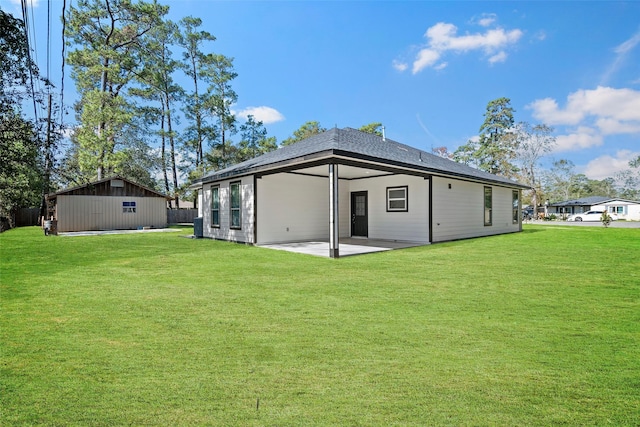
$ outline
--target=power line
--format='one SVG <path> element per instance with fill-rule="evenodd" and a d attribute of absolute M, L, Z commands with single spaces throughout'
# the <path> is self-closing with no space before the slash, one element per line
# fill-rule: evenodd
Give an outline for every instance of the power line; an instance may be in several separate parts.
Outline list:
<path fill-rule="evenodd" d="M 50 80 L 50 75 L 51 53 L 51 0 L 47 0 L 47 30 L 46 63 L 46 77 L 49 82 Z M 48 93 L 50 90 L 50 85 L 48 85 Z"/>
<path fill-rule="evenodd" d="M 26 0 L 21 0 L 22 14 L 23 19 L 25 36 L 27 44 L 27 55 L 28 67 L 30 78 L 30 83 L 31 95 L 33 103 L 34 111 L 34 115 L 36 123 L 38 122 L 38 118 L 37 103 L 35 97 L 34 82 L 32 68 L 33 64 L 30 51 L 31 51 L 31 46 L 29 38 L 29 25 L 28 14 Z"/>

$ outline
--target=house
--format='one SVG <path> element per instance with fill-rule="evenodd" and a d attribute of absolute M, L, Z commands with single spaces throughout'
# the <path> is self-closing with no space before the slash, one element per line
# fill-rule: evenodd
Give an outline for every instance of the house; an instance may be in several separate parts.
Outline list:
<path fill-rule="evenodd" d="M 591 196 L 583 198 L 553 203 L 549 204 L 548 212 L 557 214 L 565 217 L 572 214 L 584 213 L 590 210 L 605 211 L 616 214 L 620 219 L 640 221 L 640 202 L 602 196 Z"/>
<path fill-rule="evenodd" d="M 162 228 L 167 226 L 167 203 L 168 197 L 154 190 L 142 186 L 121 177 L 111 177 L 87 184 L 63 190 L 56 193 L 47 195 L 48 215 L 47 219 L 56 221 L 57 232 L 123 229 L 135 229 L 143 227 Z"/>
<path fill-rule="evenodd" d="M 583 213 L 592 210 L 592 206 L 610 200 L 610 198 L 599 196 L 591 196 L 588 197 L 552 203 L 549 204 L 547 212 L 549 214 L 554 214 L 562 216 L 567 216 L 573 214 Z"/>
<path fill-rule="evenodd" d="M 296 143 L 205 176 L 193 182 L 192 187 L 199 192 L 199 213 L 203 220 L 203 237 L 259 245 L 290 242 L 328 241 L 327 249 L 330 257 L 340 257 L 340 238 L 375 239 L 412 242 L 424 244 L 521 231 L 521 190 L 527 187 L 506 178 L 487 173 L 382 137 L 349 128 L 341 129 L 335 128 Z"/>
<path fill-rule="evenodd" d="M 622 199 L 608 198 L 608 199 L 592 205 L 592 210 L 605 211 L 605 210 L 611 214 L 617 214 L 618 219 L 625 220 L 640 221 L 640 201 L 634 201 Z"/>

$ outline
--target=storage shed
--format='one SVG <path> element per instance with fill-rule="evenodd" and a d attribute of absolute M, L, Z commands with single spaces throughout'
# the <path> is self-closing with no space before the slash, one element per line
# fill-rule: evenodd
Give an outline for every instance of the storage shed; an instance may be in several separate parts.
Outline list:
<path fill-rule="evenodd" d="M 80 186 L 69 188 L 47 196 L 48 215 L 47 219 L 57 221 L 57 232 L 127 229 L 136 229 L 145 227 L 158 228 L 164 228 L 167 224 L 167 196 L 121 177 L 111 177 Z"/>

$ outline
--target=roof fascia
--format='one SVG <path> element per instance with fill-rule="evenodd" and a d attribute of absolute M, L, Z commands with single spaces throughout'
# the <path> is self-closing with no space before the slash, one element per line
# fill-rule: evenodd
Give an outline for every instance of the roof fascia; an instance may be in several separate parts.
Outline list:
<path fill-rule="evenodd" d="M 375 157 L 339 150 L 333 150 L 338 155 L 346 155 L 350 157 L 377 163 L 384 163 L 393 165 L 403 170 L 405 174 L 411 174 L 420 176 L 429 175 L 427 176 L 454 177 L 468 182 L 487 183 L 491 183 L 497 185 L 511 188 L 514 187 L 524 189 L 531 189 L 528 186 L 514 182 L 513 183 L 509 183 L 497 180 L 485 179 L 468 175 L 431 168 L 425 166 L 423 167 L 398 161 L 377 158 Z"/>
<path fill-rule="evenodd" d="M 356 167 L 396 174 L 403 174 L 417 176 L 426 178 L 430 177 L 430 174 L 414 170 L 390 166 L 376 162 L 366 162 L 355 160 L 353 158 L 333 155 L 329 157 L 323 158 L 297 165 L 291 165 L 287 167 L 267 171 L 263 173 L 257 173 L 257 177 L 279 173 L 293 172 L 300 169 L 302 165 L 305 168 L 326 165 L 333 163 L 334 164 Z"/>
<path fill-rule="evenodd" d="M 219 176 L 214 175 L 211 179 L 202 178 L 201 180 L 194 182 L 190 188 L 201 188 L 205 184 L 251 175 L 262 176 L 290 172 L 301 169 L 333 163 L 365 168 L 399 174 L 418 176 L 426 178 L 432 176 L 451 177 L 471 182 L 484 183 L 490 183 L 494 185 L 512 188 L 529 189 L 530 187 L 515 182 L 509 183 L 497 180 L 485 179 L 463 174 L 414 165 L 398 161 L 380 158 L 338 149 L 330 149 L 262 166 L 253 167 Z"/>

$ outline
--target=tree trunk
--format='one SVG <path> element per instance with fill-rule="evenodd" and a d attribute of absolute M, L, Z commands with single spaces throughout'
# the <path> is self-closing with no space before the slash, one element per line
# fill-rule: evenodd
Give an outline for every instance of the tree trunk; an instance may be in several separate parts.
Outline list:
<path fill-rule="evenodd" d="M 162 103 L 161 112 L 161 158 L 163 173 L 163 177 L 165 186 L 165 190 L 166 194 L 169 194 L 170 190 L 168 176 L 167 172 L 166 151 L 166 145 L 165 122 L 165 105 L 163 97 L 161 95 L 161 105 Z"/>
<path fill-rule="evenodd" d="M 169 98 L 168 93 L 165 98 L 167 115 L 167 123 L 169 136 L 170 146 L 170 151 L 171 163 L 173 178 L 173 191 L 176 208 L 179 209 L 179 199 L 178 190 L 177 171 L 175 153 L 175 146 L 174 135 L 172 130 L 171 111 Z"/>

